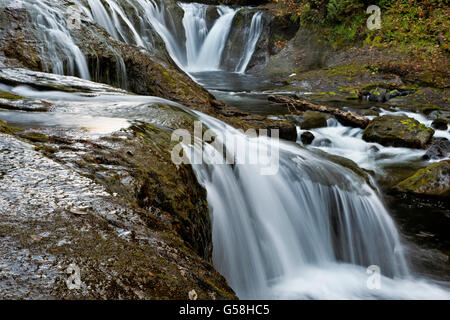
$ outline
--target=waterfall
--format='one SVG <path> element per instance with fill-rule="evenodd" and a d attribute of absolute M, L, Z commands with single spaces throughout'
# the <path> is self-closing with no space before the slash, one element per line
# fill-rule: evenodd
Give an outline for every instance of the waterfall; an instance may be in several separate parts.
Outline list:
<path fill-rule="evenodd" d="M 7 6 L 20 5 L 29 12 L 38 37 L 46 45 L 41 47 L 46 71 L 58 74 L 73 75 L 86 79 L 91 77 L 86 58 L 74 38 L 73 33 L 80 32 L 74 23 L 90 20 L 101 26 L 116 40 L 142 47 L 152 52 L 158 51 L 156 33 L 161 37 L 170 55 L 177 65 L 188 73 L 203 71 L 215 71 L 222 70 L 221 61 L 235 16 L 243 7 L 233 8 L 225 6 L 211 6 L 194 3 L 178 3 L 178 6 L 168 8 L 164 1 L 148 0 L 103 0 L 76 0 L 69 6 L 64 1 L 36 0 L 21 1 L 11 0 L 1 0 L 0 4 Z M 237 64 L 231 71 L 244 73 L 252 57 L 262 31 L 262 13 L 258 12 L 253 15 L 251 26 L 243 26 L 242 39 L 242 51 Z M 112 48 L 110 49 L 116 57 L 119 83 L 120 86 L 126 88 L 126 72 L 122 57 Z M 209 21 L 207 14 L 208 10 L 217 10 L 217 17 L 216 21 Z M 174 13 L 183 14 L 182 25 L 173 17 Z M 208 29 L 208 21 L 213 23 Z"/>
<path fill-rule="evenodd" d="M 76 75 L 85 79 L 89 79 L 90 77 L 86 59 L 80 49 L 75 43 L 70 33 L 70 22 L 69 15 L 75 16 L 79 13 L 72 7 L 64 7 L 54 1 L 40 0 L 29 0 L 25 1 L 9 0 L 1 0 L 0 5 L 5 7 L 22 8 L 26 9 L 29 14 L 32 23 L 37 30 L 28 30 L 28 32 L 35 32 L 38 38 L 47 45 L 41 47 L 46 71 L 58 74 Z"/>
<path fill-rule="evenodd" d="M 201 47 L 205 40 L 208 33 L 208 29 L 206 21 L 207 6 L 205 5 L 195 3 L 189 4 L 181 3 L 180 6 L 185 12 L 182 22 L 185 30 L 186 36 L 186 50 L 187 60 L 186 64 L 191 65 L 197 62 Z"/>
<path fill-rule="evenodd" d="M 409 298 L 445 298 L 450 296 L 445 291 L 411 277 L 395 225 L 375 191 L 361 178 L 349 170 L 314 155 L 294 144 L 279 141 L 279 171 L 274 175 L 261 175 L 261 165 L 242 164 L 213 164 L 222 155 L 207 143 L 204 147 L 204 163 L 194 162 L 193 166 L 199 180 L 207 190 L 213 228 L 213 261 L 216 268 L 227 280 L 238 296 L 243 299 L 337 299 L 388 298 L 394 299 Z M 261 145 L 270 147 L 275 141 L 269 138 L 250 138 L 237 130 L 211 117 L 197 113 L 200 119 L 216 133 L 215 142 L 219 141 L 238 158 L 244 149 L 251 155 L 259 152 Z M 373 265 L 377 266 L 381 272 L 381 288 L 377 290 L 368 289 L 366 268 Z M 199 158 L 200 148 L 186 148 L 189 158 Z"/>
<path fill-rule="evenodd" d="M 206 144 L 205 164 L 192 164 L 199 181 L 207 190 L 213 228 L 213 261 L 216 269 L 222 273 L 240 298 L 256 299 L 293 298 L 450 298 L 447 292 L 424 281 L 413 278 L 409 271 L 395 225 L 377 194 L 365 181 L 350 170 L 318 157 L 294 144 L 279 141 L 279 169 L 275 175 L 260 175 L 263 165 L 244 164 L 218 165 L 211 164 L 221 155 L 210 145 Z M 207 6 L 193 3 L 179 5 L 184 13 L 181 32 L 168 8 L 164 4 L 149 0 L 73 0 L 82 18 L 96 22 L 105 28 L 114 39 L 155 51 L 155 30 L 163 40 L 170 55 L 177 64 L 188 72 L 221 70 L 221 59 L 233 21 L 240 8 L 216 6 L 218 18 L 208 27 Z M 41 49 L 52 72 L 79 76 L 86 79 L 90 77 L 86 59 L 72 37 L 70 25 L 65 7 L 59 2 L 44 0 L 29 0 L 18 2 L 26 7 L 45 46 Z M 201 120 L 217 134 L 217 141 L 223 141 L 227 151 L 236 150 L 235 157 L 242 157 L 241 151 L 247 149 L 250 154 L 257 154 L 261 147 L 269 147 L 278 142 L 273 139 L 258 137 L 250 138 L 220 121 L 200 113 L 196 113 Z M 245 71 L 255 50 L 262 28 L 262 13 L 255 13 L 252 19 L 250 27 L 243 35 L 242 55 L 234 70 L 241 73 Z M 367 285 L 367 271 L 368 266 L 377 266 L 381 272 L 381 288 L 372 291 Z M 0 0 L 1 5 L 16 2 L 13 0 Z M 193 146 L 194 156 L 201 150 Z M 124 69 L 123 60 L 118 62 Z"/>
<path fill-rule="evenodd" d="M 235 71 L 241 73 L 245 73 L 248 65 L 255 51 L 256 46 L 259 39 L 261 35 L 263 26 L 262 25 L 262 14 L 260 11 L 253 15 L 253 16 L 250 28 L 248 35 L 244 43 L 246 43 L 244 53 L 237 66 Z"/>
<path fill-rule="evenodd" d="M 220 64 L 222 55 L 231 27 L 233 19 L 238 10 L 223 6 L 217 8 L 219 16 L 209 32 L 206 28 L 206 11 L 208 7 L 204 5 L 194 4 L 179 4 L 185 11 L 183 22 L 186 32 L 187 61 L 186 70 L 190 72 L 207 71 L 216 71 L 220 70 Z"/>

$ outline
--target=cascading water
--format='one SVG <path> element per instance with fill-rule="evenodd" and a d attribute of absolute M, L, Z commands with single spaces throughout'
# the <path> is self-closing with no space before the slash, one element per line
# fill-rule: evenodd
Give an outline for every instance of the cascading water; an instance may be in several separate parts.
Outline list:
<path fill-rule="evenodd" d="M 245 73 L 248 65 L 255 51 L 256 46 L 262 32 L 262 12 L 258 12 L 254 14 L 248 34 L 244 43 L 246 43 L 244 53 L 241 58 L 237 66 L 236 67 L 235 71 L 241 73 Z"/>
<path fill-rule="evenodd" d="M 130 1 L 116 0 L 74 0 L 73 5 L 69 6 L 62 1 L 36 0 L 18 2 L 29 12 L 38 36 L 45 45 L 42 48 L 46 71 L 58 74 L 75 75 L 85 79 L 91 78 L 86 58 L 72 35 L 76 28 L 77 19 L 85 19 L 96 22 L 106 30 L 114 39 L 155 52 L 157 48 L 156 33 L 162 38 L 170 55 L 177 65 L 188 72 L 211 71 L 221 70 L 221 60 L 234 18 L 241 8 L 232 8 L 225 6 L 214 7 L 217 11 L 218 17 L 209 29 L 207 25 L 207 12 L 211 7 L 206 5 L 193 3 L 179 3 L 180 10 L 184 12 L 182 24 L 183 28 L 179 29 L 180 23 L 174 19 L 172 13 L 174 9 L 168 9 L 164 2 L 149 0 L 134 0 Z M 262 14 L 259 12 L 254 14 L 251 24 L 243 34 L 243 50 L 239 62 L 232 71 L 243 73 L 252 57 L 257 42 L 261 34 L 261 18 Z M 110 48 L 117 60 L 118 80 L 120 86 L 126 88 L 126 71 L 122 57 Z M 0 5 L 5 6 L 12 6 L 17 4 L 17 0 L 1 0 Z"/>
<path fill-rule="evenodd" d="M 207 5 L 195 3 L 177 3 L 184 13 L 182 21 L 183 30 L 178 27 L 179 22 L 175 21 L 172 13 L 172 9 L 168 9 L 164 2 L 149 0 L 135 0 L 126 2 L 133 10 L 125 10 L 124 5 L 121 0 L 105 0 L 106 7 L 101 1 L 89 0 L 77 0 L 76 3 L 85 15 L 105 28 L 115 39 L 146 48 L 151 51 L 155 49 L 155 40 L 151 30 L 155 30 L 163 40 L 170 55 L 177 65 L 188 72 L 211 71 L 221 70 L 221 60 L 234 18 L 241 8 L 232 8 L 225 6 L 212 7 Z M 245 43 L 239 62 L 233 71 L 241 73 L 245 72 L 254 52 L 262 31 L 262 12 L 256 12 L 253 17 L 251 24 L 244 33 L 242 43 Z M 218 17 L 209 29 L 207 21 L 207 11 L 212 8 L 217 10 Z"/>
<path fill-rule="evenodd" d="M 198 179 L 207 189 L 213 227 L 213 261 L 217 270 L 222 273 L 240 298 L 249 299 L 349 299 L 382 298 L 396 299 L 409 298 L 450 298 L 448 292 L 425 282 L 411 277 L 395 225 L 374 190 L 361 178 L 349 170 L 323 159 L 319 158 L 295 145 L 262 137 L 250 138 L 233 128 L 211 117 L 197 113 L 200 119 L 216 133 L 215 144 L 223 143 L 229 157 L 244 158 L 243 151 L 250 155 L 263 154 L 262 165 L 246 164 L 242 160 L 233 166 L 225 164 L 214 164 L 223 155 L 207 143 L 202 156 L 199 146 L 187 149 L 190 159 L 204 159 L 203 164 L 194 164 Z M 382 274 L 381 287 L 377 290 L 372 290 L 367 286 L 368 275 L 365 269 L 372 265 L 379 267 Z M 261 175 L 261 170 L 273 164 L 268 154 L 272 147 L 279 151 L 279 171 L 273 175 Z"/>
<path fill-rule="evenodd" d="M 70 33 L 70 21 L 69 13 L 76 14 L 78 12 L 72 11 L 73 7 L 64 7 L 59 3 L 54 4 L 54 1 L 38 0 L 16 1 L 18 0 L 0 0 L 0 6 L 5 7 L 22 8 L 26 9 L 29 14 L 32 23 L 36 28 L 36 34 L 46 45 L 41 48 L 46 71 L 58 74 L 76 75 L 82 78 L 86 79 L 90 78 L 87 62 L 83 54 L 79 48 L 75 43 Z"/>
<path fill-rule="evenodd" d="M 207 71 L 216 71 L 220 70 L 221 57 L 230 31 L 232 22 L 238 10 L 223 6 L 217 7 L 219 17 L 210 30 L 206 31 L 206 11 L 208 7 L 204 5 L 193 4 L 179 4 L 184 9 L 185 13 L 183 20 L 183 24 L 185 27 L 186 33 L 187 61 L 186 70 L 190 72 Z M 198 50 L 193 50 L 193 48 L 198 48 Z"/>
<path fill-rule="evenodd" d="M 362 179 L 349 170 L 317 157 L 296 145 L 280 142 L 279 171 L 273 175 L 261 175 L 261 165 L 240 164 L 232 165 L 194 164 L 199 181 L 207 188 L 213 226 L 214 265 L 227 279 L 240 298 L 450 298 L 447 291 L 421 280 L 413 279 L 409 272 L 395 226 L 377 195 Z M 239 9 L 217 6 L 219 17 L 208 30 L 206 9 L 196 4 L 180 5 L 185 14 L 183 20 L 185 43 L 179 41 L 180 36 L 170 13 L 163 5 L 150 0 L 126 1 L 127 10 L 121 0 L 76 0 L 75 4 L 79 7 L 84 18 L 94 21 L 101 25 L 116 39 L 152 50 L 154 46 L 151 27 L 159 33 L 173 59 L 186 70 L 219 70 L 221 56 L 234 18 Z M 72 38 L 64 11 L 61 7 L 46 0 L 29 0 L 24 3 L 47 46 L 45 50 L 53 72 L 79 75 L 84 78 L 89 78 L 86 60 Z M 250 154 L 258 153 L 259 147 L 274 144 L 275 140 L 260 138 L 250 138 L 217 120 L 201 114 L 196 115 L 216 133 L 224 133 L 226 150 L 234 150 L 228 139 L 237 145 L 237 157 L 246 147 Z M 253 54 L 260 34 L 261 14 L 256 13 L 253 17 L 241 58 L 234 71 L 244 72 Z M 370 265 L 378 265 L 383 275 L 380 290 L 368 289 L 366 268 Z M 206 160 L 219 157 L 210 145 L 205 144 L 209 154 Z M 1 0 L 3 4 L 14 0 Z"/>

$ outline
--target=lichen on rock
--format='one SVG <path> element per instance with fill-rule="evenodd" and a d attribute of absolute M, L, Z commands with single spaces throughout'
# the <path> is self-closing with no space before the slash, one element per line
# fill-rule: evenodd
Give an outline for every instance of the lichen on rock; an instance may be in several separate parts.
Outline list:
<path fill-rule="evenodd" d="M 415 174 L 398 184 L 395 189 L 400 192 L 411 193 L 419 195 L 427 196 L 450 197 L 450 160 L 445 160 L 430 165 L 425 168 L 418 170 Z"/>
<path fill-rule="evenodd" d="M 396 116 L 384 115 L 386 116 L 377 117 L 371 121 L 371 122 L 364 131 L 363 138 L 366 141 L 379 143 L 386 146 L 405 147 L 423 149 L 429 144 L 434 134 L 434 130 L 425 126 L 414 119 L 402 116 Z"/>

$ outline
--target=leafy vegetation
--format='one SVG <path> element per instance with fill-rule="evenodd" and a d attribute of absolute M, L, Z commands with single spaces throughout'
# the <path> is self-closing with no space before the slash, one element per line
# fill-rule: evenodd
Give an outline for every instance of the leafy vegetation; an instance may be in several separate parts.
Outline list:
<path fill-rule="evenodd" d="M 433 54 L 449 51 L 448 39 L 450 39 L 450 29 L 448 21 L 450 14 L 449 0 L 399 0 L 393 1 L 379 0 L 272 0 L 281 7 L 285 14 L 291 15 L 293 20 L 297 20 L 304 26 L 317 29 L 323 37 L 337 47 L 344 47 L 359 42 L 373 46 L 385 47 L 396 46 L 406 50 L 413 48 L 419 48 Z M 366 10 L 369 5 L 378 5 L 381 9 L 382 28 L 378 30 L 369 30 L 366 25 L 368 17 Z"/>

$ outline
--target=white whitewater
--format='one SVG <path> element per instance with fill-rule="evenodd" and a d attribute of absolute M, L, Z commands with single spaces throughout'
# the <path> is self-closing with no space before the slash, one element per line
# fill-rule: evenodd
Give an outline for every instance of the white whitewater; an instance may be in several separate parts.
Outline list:
<path fill-rule="evenodd" d="M 317 157 L 292 143 L 280 142 L 280 166 L 277 175 L 261 175 L 262 165 L 237 164 L 233 165 L 211 165 L 212 160 L 221 156 L 210 145 L 206 145 L 205 163 L 193 165 L 199 180 L 207 189 L 213 227 L 213 261 L 216 269 L 224 275 L 239 297 L 245 299 L 366 299 L 375 298 L 392 299 L 427 298 L 450 299 L 449 291 L 411 277 L 395 225 L 375 191 L 370 188 L 365 181 L 347 169 Z M 243 149 L 254 155 L 263 146 L 269 146 L 276 142 L 267 138 L 249 138 L 233 128 L 213 118 L 198 113 L 200 119 L 218 134 L 216 140 L 223 141 L 227 150 L 237 150 L 233 155 L 239 157 Z M 380 289 L 369 290 L 367 268 L 372 265 L 379 265 L 382 275 Z"/>
<path fill-rule="evenodd" d="M 183 22 L 186 32 L 187 64 L 184 66 L 188 72 L 211 71 L 216 71 L 220 70 L 220 65 L 223 52 L 231 27 L 233 19 L 239 9 L 234 9 L 224 6 L 217 6 L 219 17 L 209 31 L 206 27 L 206 11 L 209 6 L 196 4 L 179 4 L 185 11 Z"/>
<path fill-rule="evenodd" d="M 410 276 L 396 227 L 375 191 L 351 171 L 320 158 L 294 144 L 280 142 L 280 168 L 276 175 L 261 175 L 261 166 L 241 164 L 233 165 L 193 165 L 199 180 L 207 189 L 213 225 L 214 265 L 225 277 L 240 298 L 344 299 L 367 298 L 435 298 L 450 299 L 449 291 Z M 126 10 L 122 0 L 75 0 L 84 19 L 89 19 L 101 25 L 116 39 L 152 50 L 153 44 L 151 25 L 165 42 L 169 53 L 176 62 L 187 70 L 220 70 L 220 59 L 233 19 L 238 9 L 218 7 L 219 17 L 207 31 L 206 14 L 193 11 L 195 4 L 186 5 L 183 28 L 186 32 L 186 43 L 180 43 L 173 18 L 164 5 L 148 0 L 128 0 Z M 86 79 L 90 78 L 86 60 L 72 38 L 64 12 L 58 2 L 43 0 L 28 0 L 19 2 L 27 6 L 47 45 L 45 49 L 53 72 L 78 75 Z M 197 113 L 200 119 L 210 128 L 226 136 L 225 144 L 228 150 L 234 149 L 229 140 L 237 145 L 237 158 L 247 145 L 253 155 L 259 148 L 273 144 L 274 140 L 263 138 L 248 138 L 233 128 L 213 118 Z M 253 53 L 258 33 L 259 15 L 254 15 L 242 59 L 237 70 L 241 72 Z M 368 289 L 366 267 L 377 264 L 383 274 L 380 289 Z M 207 143 L 210 153 L 207 158 L 218 157 Z M 124 123 L 111 120 L 113 128 Z M 16 2 L 13 0 L 0 0 L 2 4 Z M 141 99 L 143 97 L 131 96 L 126 99 Z M 22 88 L 20 94 L 31 94 Z"/>
<path fill-rule="evenodd" d="M 184 12 L 181 29 L 180 21 L 176 21 L 172 15 L 173 9 L 167 8 L 163 1 L 147 0 L 103 0 L 74 0 L 71 7 L 62 1 L 46 0 L 29 0 L 25 1 L 11 0 L 0 0 L 0 5 L 7 6 L 24 7 L 30 14 L 33 23 L 37 28 L 37 34 L 45 45 L 42 49 L 46 65 L 46 71 L 58 74 L 73 75 L 86 79 L 91 78 L 86 58 L 83 54 L 73 37 L 73 32 L 78 32 L 76 23 L 85 20 L 89 20 L 97 23 L 105 29 L 114 39 L 133 45 L 139 46 L 151 51 L 155 50 L 155 37 L 154 30 L 162 38 L 170 55 L 177 65 L 187 72 L 212 71 L 222 70 L 221 61 L 235 15 L 242 8 L 232 8 L 225 6 L 216 6 L 218 17 L 208 30 L 206 13 L 210 6 L 194 3 L 182 3 L 178 4 Z M 262 14 L 259 12 L 254 14 L 251 24 L 243 34 L 243 52 L 238 64 L 233 71 L 243 73 L 252 57 L 262 29 L 261 18 Z M 126 72 L 122 57 L 116 54 L 118 66 L 119 86 L 126 88 Z"/>
<path fill-rule="evenodd" d="M 187 58 L 186 65 L 190 65 L 196 63 L 198 59 L 199 54 L 203 44 L 208 34 L 208 27 L 206 22 L 206 18 L 207 6 L 205 5 L 195 3 L 189 4 L 181 3 L 180 6 L 185 12 L 182 22 L 185 30 L 186 40 L 186 52 Z"/>
<path fill-rule="evenodd" d="M 255 51 L 256 46 L 258 41 L 261 36 L 263 30 L 262 19 L 262 12 L 258 12 L 254 14 L 252 20 L 251 25 L 246 38 L 245 45 L 244 53 L 237 66 L 235 71 L 239 73 L 245 73 L 248 65 Z"/>
<path fill-rule="evenodd" d="M 55 3 L 54 1 L 42 0 L 29 0 L 25 1 L 11 0 L 0 0 L 0 5 L 4 7 L 25 8 L 29 14 L 32 22 L 36 27 L 37 31 L 37 36 L 40 37 L 42 42 L 47 44 L 42 48 L 42 56 L 45 57 L 45 65 L 46 71 L 59 74 L 75 75 L 88 80 L 90 77 L 87 61 L 79 48 L 75 43 L 70 33 L 70 21 L 67 14 L 72 7 L 68 7 L 63 8 L 60 3 Z M 77 15 L 76 11 L 70 13 Z"/>
<path fill-rule="evenodd" d="M 177 65 L 187 72 L 215 71 L 222 70 L 221 61 L 235 15 L 242 8 L 232 8 L 225 6 L 216 6 L 218 17 L 209 29 L 207 23 L 207 10 L 211 9 L 211 6 L 195 3 L 178 3 L 179 7 L 185 12 L 182 21 L 182 29 L 179 28 L 180 22 L 175 20 L 170 9 L 162 1 L 146 0 L 137 0 L 127 1 L 127 6 L 134 10 L 125 10 L 122 0 L 107 0 L 103 2 L 95 0 L 77 0 L 76 3 L 85 16 L 103 26 L 115 39 L 146 48 L 150 51 L 154 50 L 154 41 L 151 29 L 155 30 L 163 40 L 170 55 Z M 252 22 L 244 34 L 242 42 L 244 44 L 241 58 L 234 71 L 243 73 L 251 59 L 262 31 L 262 12 L 256 12 L 253 17 Z"/>

